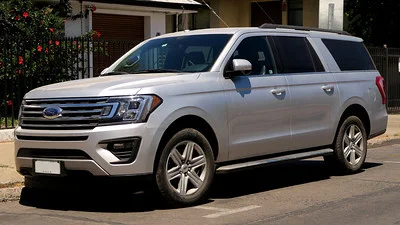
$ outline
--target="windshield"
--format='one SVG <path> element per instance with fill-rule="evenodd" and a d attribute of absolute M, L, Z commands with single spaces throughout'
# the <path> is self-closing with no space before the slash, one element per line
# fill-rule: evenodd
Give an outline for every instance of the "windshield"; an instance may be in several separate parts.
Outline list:
<path fill-rule="evenodd" d="M 174 37 L 164 38 L 151 40 L 140 47 L 125 58 L 111 71 L 110 71 L 105 75 L 113 75 L 139 73 L 170 72 L 202 72 L 209 71 L 232 35 L 224 34 L 213 34 L 211 35 L 197 35 Z"/>

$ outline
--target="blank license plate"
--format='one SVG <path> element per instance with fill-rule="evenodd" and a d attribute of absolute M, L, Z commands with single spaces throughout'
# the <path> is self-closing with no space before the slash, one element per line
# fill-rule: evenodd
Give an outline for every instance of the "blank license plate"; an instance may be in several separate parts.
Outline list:
<path fill-rule="evenodd" d="M 44 174 L 60 175 L 61 173 L 61 166 L 60 162 L 54 161 L 34 161 L 35 167 L 35 173 Z"/>

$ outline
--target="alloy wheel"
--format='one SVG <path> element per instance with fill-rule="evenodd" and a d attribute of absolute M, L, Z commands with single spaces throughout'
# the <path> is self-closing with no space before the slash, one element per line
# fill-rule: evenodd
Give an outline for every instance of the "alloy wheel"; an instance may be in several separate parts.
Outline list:
<path fill-rule="evenodd" d="M 184 141 L 177 144 L 171 151 L 168 156 L 166 166 L 166 172 L 167 178 L 171 187 L 178 193 L 182 196 L 194 194 L 202 185 L 204 181 L 207 171 L 207 165 L 206 158 L 205 154 L 203 150 L 199 145 L 192 141 Z"/>
<path fill-rule="evenodd" d="M 343 141 L 342 142 L 344 157 L 350 164 L 351 165 L 355 165 L 361 160 L 364 150 L 364 148 L 363 135 L 361 130 L 357 125 L 353 124 L 347 128 L 343 137 Z"/>

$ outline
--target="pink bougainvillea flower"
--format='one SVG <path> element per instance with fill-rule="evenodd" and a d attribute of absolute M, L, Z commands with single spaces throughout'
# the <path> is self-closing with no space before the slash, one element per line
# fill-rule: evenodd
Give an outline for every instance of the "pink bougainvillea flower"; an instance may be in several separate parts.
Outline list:
<path fill-rule="evenodd" d="M 95 12 L 97 10 L 96 6 L 92 5 L 91 7 L 93 12 Z"/>
<path fill-rule="evenodd" d="M 16 20 L 20 20 L 20 16 L 18 15 L 16 16 L 15 17 Z"/>
<path fill-rule="evenodd" d="M 23 60 L 24 61 L 22 56 L 19 56 L 18 59 L 18 64 L 21 65 L 23 64 Z"/>
<path fill-rule="evenodd" d="M 96 31 L 98 37 L 102 36 L 100 35 L 102 34 L 98 31 Z"/>
<path fill-rule="evenodd" d="M 53 34 L 54 30 L 53 28 L 49 28 L 50 32 L 52 32 Z"/>
<path fill-rule="evenodd" d="M 12 106 L 13 104 L 12 100 L 9 100 L 6 102 L 8 106 Z"/>
<path fill-rule="evenodd" d="M 30 15 L 29 14 L 28 12 L 24 12 L 23 15 L 24 18 L 26 18 Z"/>
<path fill-rule="evenodd" d="M 16 70 L 17 74 L 22 74 L 22 70 Z"/>
<path fill-rule="evenodd" d="M 55 41 L 55 45 L 57 46 L 61 43 L 59 41 Z"/>
<path fill-rule="evenodd" d="M 82 48 L 80 47 L 82 46 L 78 45 L 78 49 Z"/>
<path fill-rule="evenodd" d="M 75 45 L 78 43 L 75 41 L 73 41 L 72 44 Z"/>
<path fill-rule="evenodd" d="M 49 52 L 48 48 L 46 48 L 45 51 L 47 54 Z"/>
<path fill-rule="evenodd" d="M 68 21 L 64 19 L 63 22 L 66 23 Z"/>
<path fill-rule="evenodd" d="M 37 51 L 40 52 L 42 51 L 42 48 L 39 44 L 37 47 Z"/>
<path fill-rule="evenodd" d="M 52 40 L 49 40 L 49 44 L 51 45 L 52 44 Z"/>

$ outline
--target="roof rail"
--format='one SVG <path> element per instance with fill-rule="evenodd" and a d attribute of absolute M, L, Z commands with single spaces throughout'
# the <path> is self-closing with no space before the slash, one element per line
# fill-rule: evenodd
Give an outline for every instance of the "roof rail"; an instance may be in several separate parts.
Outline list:
<path fill-rule="evenodd" d="M 291 29 L 305 31 L 316 31 L 323 32 L 334 33 L 343 35 L 347 35 L 351 36 L 351 34 L 345 31 L 331 30 L 330 29 L 314 28 L 298 26 L 286 25 L 282 25 L 266 23 L 262 25 L 261 24 L 260 28 L 269 29 L 275 29 L 279 28 L 284 29 Z"/>

